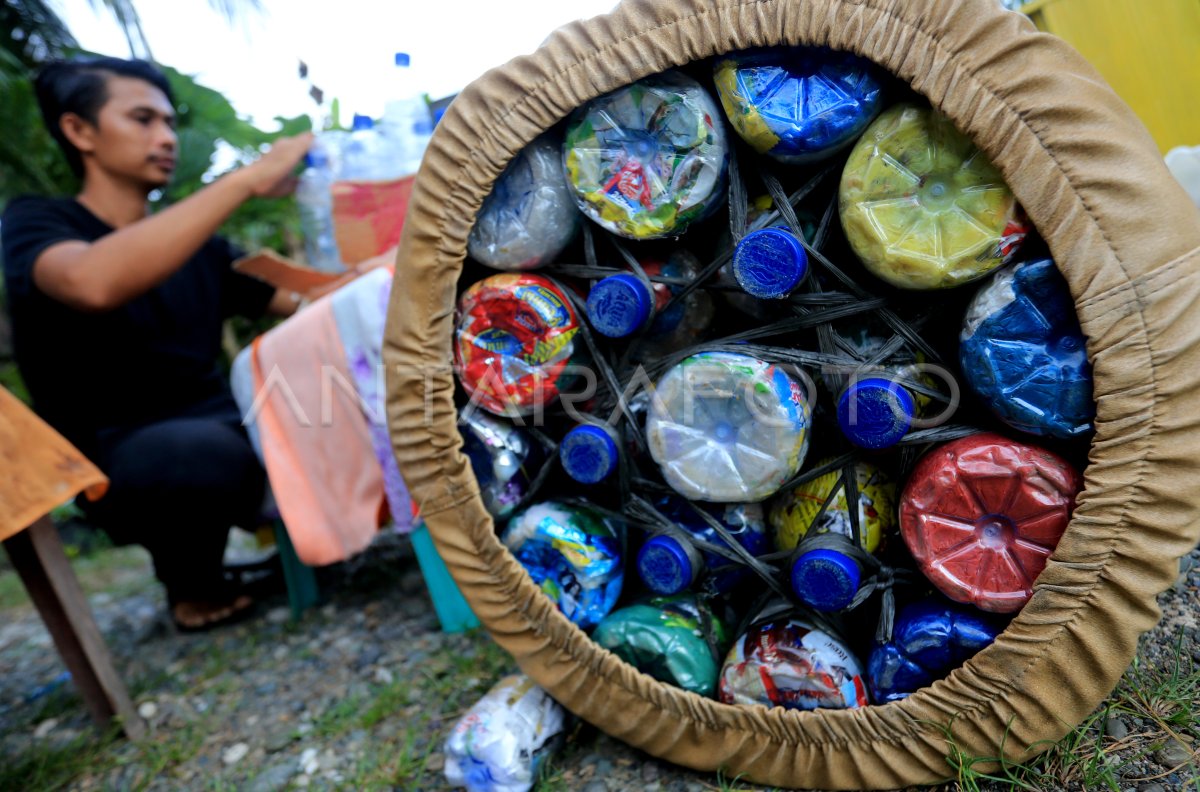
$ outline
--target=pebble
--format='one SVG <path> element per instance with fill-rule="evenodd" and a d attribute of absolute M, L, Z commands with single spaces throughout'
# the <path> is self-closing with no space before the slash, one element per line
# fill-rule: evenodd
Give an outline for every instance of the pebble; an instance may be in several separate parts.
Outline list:
<path fill-rule="evenodd" d="M 249 752 L 249 747 L 247 743 L 243 742 L 238 742 L 224 750 L 222 754 L 222 760 L 224 764 L 229 765 L 235 764 L 245 757 Z"/>
<path fill-rule="evenodd" d="M 374 672 L 373 677 L 374 681 L 383 685 L 391 685 L 394 681 L 394 675 L 387 667 L 377 667 Z"/>
<path fill-rule="evenodd" d="M 284 727 L 275 729 L 268 733 L 264 742 L 264 748 L 269 753 L 276 753 L 283 750 L 299 737 L 298 730 L 286 724 Z"/>
<path fill-rule="evenodd" d="M 1178 766 L 1186 763 L 1193 758 L 1191 750 L 1177 740 L 1171 739 L 1155 754 L 1155 759 L 1160 765 L 1166 769 L 1173 769 Z"/>
<path fill-rule="evenodd" d="M 55 718 L 49 718 L 38 724 L 33 733 L 33 737 L 36 739 L 43 739 L 52 731 L 57 727 L 59 721 Z"/>
<path fill-rule="evenodd" d="M 1138 787 L 1136 792 L 1167 792 L 1165 787 L 1161 784 L 1157 783 L 1150 783 Z"/>
<path fill-rule="evenodd" d="M 247 788 L 247 792 L 277 792 L 287 787 L 296 771 L 296 763 L 293 759 L 282 763 L 274 765 L 259 774 Z"/>
<path fill-rule="evenodd" d="M 287 622 L 291 617 L 291 610 L 286 606 L 277 606 L 268 611 L 265 618 L 269 623 L 276 624 L 282 624 Z"/>
<path fill-rule="evenodd" d="M 139 716 L 144 719 L 149 720 L 153 719 L 158 714 L 158 707 L 156 703 L 152 701 L 146 701 L 139 705 L 137 711 Z"/>
<path fill-rule="evenodd" d="M 316 773 L 320 768 L 320 763 L 318 759 L 318 749 L 310 747 L 305 749 L 302 753 L 300 759 L 300 767 L 304 774 L 310 776 Z"/>
<path fill-rule="evenodd" d="M 1122 719 L 1114 716 L 1110 716 L 1105 721 L 1105 733 L 1115 740 L 1121 740 L 1128 736 L 1128 727 Z"/>

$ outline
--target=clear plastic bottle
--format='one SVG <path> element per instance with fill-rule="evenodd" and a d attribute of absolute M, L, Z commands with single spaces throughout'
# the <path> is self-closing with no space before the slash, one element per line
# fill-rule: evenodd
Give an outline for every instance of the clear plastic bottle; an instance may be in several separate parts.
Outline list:
<path fill-rule="evenodd" d="M 352 131 L 342 148 L 341 178 L 349 180 L 371 180 L 379 178 L 382 149 L 379 135 L 371 118 L 364 115 L 355 114 L 352 123 Z"/>
<path fill-rule="evenodd" d="M 328 155 L 322 147 L 315 145 L 306 157 L 306 168 L 300 178 L 296 193 L 296 198 L 300 214 L 305 250 L 309 265 L 316 269 L 327 272 L 340 272 L 345 270 L 339 254 L 334 227 L 331 189 L 334 179 Z"/>
<path fill-rule="evenodd" d="M 424 95 L 420 90 L 408 53 L 396 52 L 394 62 L 396 68 L 392 80 L 393 86 L 390 92 L 390 100 L 386 103 L 382 125 L 382 131 L 392 158 L 393 177 L 414 173 L 418 170 L 426 148 L 431 138 L 433 129 L 433 118 Z"/>

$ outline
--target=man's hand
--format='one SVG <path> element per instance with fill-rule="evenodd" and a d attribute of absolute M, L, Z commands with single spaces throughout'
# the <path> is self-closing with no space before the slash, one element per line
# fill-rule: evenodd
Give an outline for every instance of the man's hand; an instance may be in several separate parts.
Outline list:
<path fill-rule="evenodd" d="M 313 143 L 314 135 L 310 132 L 305 132 L 295 136 L 277 139 L 262 157 L 239 171 L 239 175 L 245 182 L 252 197 L 279 198 L 290 194 L 295 190 L 296 182 L 293 172 Z"/>

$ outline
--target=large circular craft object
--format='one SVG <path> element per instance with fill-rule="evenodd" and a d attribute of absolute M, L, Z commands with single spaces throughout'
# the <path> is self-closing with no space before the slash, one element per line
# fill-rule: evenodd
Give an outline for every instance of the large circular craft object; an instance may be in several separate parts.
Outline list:
<path fill-rule="evenodd" d="M 836 789 L 889 789 L 940 781 L 953 773 L 947 762 L 947 734 L 964 754 L 1024 760 L 1045 749 L 1085 718 L 1115 685 L 1136 652 L 1138 636 L 1156 622 L 1155 596 L 1175 582 L 1179 557 L 1200 541 L 1200 426 L 1200 333 L 1189 310 L 1200 298 L 1200 215 L 1168 172 L 1146 129 L 1077 52 L 991 0 L 872 2 L 853 0 L 674 0 L 625 0 L 611 14 L 557 30 L 537 52 L 494 70 L 460 93 L 435 132 L 406 217 L 384 346 L 392 443 L 402 472 L 443 559 L 480 620 L 526 672 L 578 715 L 634 746 L 679 764 L 773 786 Z M 450 358 L 454 343 L 453 300 L 473 219 L 503 167 L 527 144 L 579 106 L 650 75 L 743 48 L 813 44 L 858 53 L 912 86 L 985 152 L 1021 200 L 1067 280 L 1092 359 L 1097 413 L 1086 482 L 1069 525 L 1035 585 L 1033 596 L 996 641 L 939 682 L 890 705 L 804 712 L 726 705 L 660 684 L 599 647 L 564 617 L 499 542 L 459 443 Z"/>
<path fill-rule="evenodd" d="M 702 353 L 690 357 L 671 369 L 657 384 L 646 423 L 646 435 L 651 455 L 667 483 L 687 499 L 724 503 L 757 502 L 770 496 L 799 471 L 808 448 L 810 409 L 798 383 L 778 367 L 746 355 L 727 353 Z"/>
<path fill-rule="evenodd" d="M 724 197 L 728 151 L 720 110 L 698 82 L 679 73 L 671 72 L 649 77 L 590 102 L 575 113 L 568 124 L 563 150 L 564 169 L 582 211 L 607 230 L 635 240 L 681 235 L 691 223 L 706 216 Z"/>
<path fill-rule="evenodd" d="M 925 105 L 899 104 L 883 112 L 856 143 L 845 166 L 840 187 L 839 206 L 842 226 L 854 252 L 872 274 L 898 287 L 912 289 L 950 288 L 977 279 L 1012 259 L 1029 230 L 1028 222 L 1002 175 L 968 137 L 957 130 L 951 120 Z"/>
<path fill-rule="evenodd" d="M 723 109 L 737 133 L 757 151 L 789 164 L 801 164 L 826 158 L 854 141 L 882 108 L 883 93 L 875 68 L 871 63 L 851 54 L 820 48 L 799 47 L 758 50 L 730 55 L 718 60 L 714 70 L 714 80 Z"/>

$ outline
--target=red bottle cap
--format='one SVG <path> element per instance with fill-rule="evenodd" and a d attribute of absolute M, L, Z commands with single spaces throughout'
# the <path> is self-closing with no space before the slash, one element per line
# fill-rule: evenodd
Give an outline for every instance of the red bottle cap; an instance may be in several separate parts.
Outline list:
<path fill-rule="evenodd" d="M 993 612 L 1019 611 L 1032 595 L 1033 582 L 1042 571 L 1068 523 L 1082 479 L 1067 462 L 1053 453 L 993 434 L 979 434 L 939 446 L 919 461 L 902 495 L 899 512 L 902 537 L 930 581 L 949 598 Z"/>

